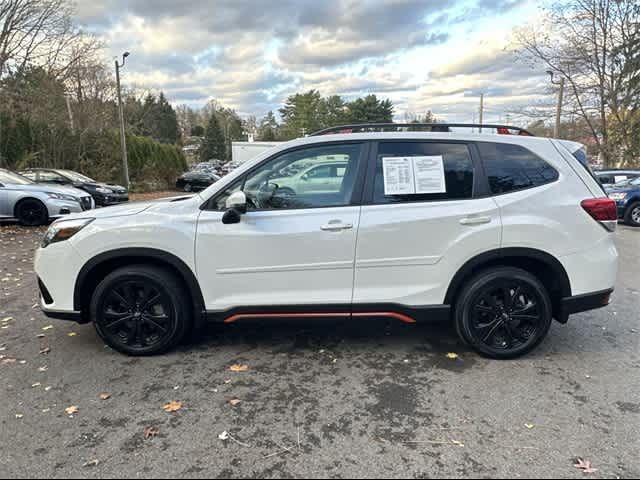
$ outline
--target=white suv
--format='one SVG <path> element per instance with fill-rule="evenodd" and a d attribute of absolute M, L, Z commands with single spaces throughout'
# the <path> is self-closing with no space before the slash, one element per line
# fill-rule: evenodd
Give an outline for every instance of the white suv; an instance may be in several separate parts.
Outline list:
<path fill-rule="evenodd" d="M 496 358 L 512 358 L 529 352 L 545 338 L 553 318 L 565 324 L 570 314 L 608 305 L 616 279 L 617 254 L 612 235 L 617 219 L 616 207 L 582 162 L 581 144 L 523 135 L 523 130 L 498 128 L 502 134 L 442 132 L 448 126 L 439 124 L 436 131 L 402 132 L 346 130 L 294 140 L 260 154 L 200 194 L 87 212 L 54 223 L 46 234 L 35 261 L 44 312 L 50 317 L 93 323 L 102 339 L 115 350 L 136 356 L 165 352 L 208 321 L 227 323 L 279 317 L 387 317 L 411 324 L 422 321 L 443 320 L 453 321 L 462 340 L 482 354 Z M 307 192 L 291 184 L 283 194 L 275 181 L 290 164 L 326 156 L 345 159 L 344 175 L 331 191 Z"/>

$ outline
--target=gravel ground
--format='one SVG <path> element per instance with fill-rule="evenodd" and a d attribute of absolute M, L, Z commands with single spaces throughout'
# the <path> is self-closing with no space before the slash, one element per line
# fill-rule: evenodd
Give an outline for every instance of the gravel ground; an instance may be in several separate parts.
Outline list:
<path fill-rule="evenodd" d="M 9 223 L 0 226 L 0 477 L 305 477 L 472 477 L 637 478 L 640 474 L 640 296 L 638 280 L 640 232 L 622 226 L 616 237 L 622 257 L 615 302 L 608 308 L 575 316 L 566 327 L 555 323 L 548 340 L 533 354 L 517 361 L 501 362 L 482 359 L 462 346 L 448 325 L 410 326 L 382 321 L 246 324 L 207 328 L 201 340 L 166 356 L 142 359 L 127 358 L 104 347 L 92 327 L 46 319 L 38 309 L 31 257 L 44 229 L 26 229 Z M 597 472 L 586 475 L 573 466 L 577 457 L 590 461 Z M 168 414 L 162 407 L 171 401 L 182 402 L 180 410 Z M 248 366 L 246 372 L 231 372 L 234 363 Z M 157 434 L 145 439 L 144 430 L 150 427 Z M 73 405 L 79 410 L 72 415 L 64 411 Z"/>

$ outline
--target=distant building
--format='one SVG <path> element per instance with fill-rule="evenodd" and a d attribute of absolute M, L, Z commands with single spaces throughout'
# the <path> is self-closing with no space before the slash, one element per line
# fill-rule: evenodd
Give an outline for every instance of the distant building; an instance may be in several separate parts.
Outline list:
<path fill-rule="evenodd" d="M 278 145 L 283 142 L 257 142 L 232 142 L 232 163 L 239 165 L 265 151 L 273 147 Z"/>

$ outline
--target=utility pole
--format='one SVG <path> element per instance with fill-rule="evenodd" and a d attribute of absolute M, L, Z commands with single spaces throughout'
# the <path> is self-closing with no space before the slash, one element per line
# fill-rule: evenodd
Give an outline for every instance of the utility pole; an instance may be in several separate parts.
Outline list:
<path fill-rule="evenodd" d="M 551 83 L 559 86 L 557 101 L 556 110 L 555 122 L 554 129 L 554 138 L 559 138 L 560 132 L 561 117 L 564 91 L 565 78 L 563 77 L 560 78 L 559 82 L 554 82 L 554 72 L 550 70 L 546 72 L 551 76 Z"/>
<path fill-rule="evenodd" d="M 125 52 L 122 57 L 122 64 L 119 64 L 117 59 L 115 60 L 115 64 L 117 87 L 117 92 L 119 109 L 120 127 L 120 132 L 122 152 L 124 182 L 127 189 L 130 189 L 130 183 L 127 152 L 125 131 L 124 114 L 121 94 L 120 75 L 120 69 L 125 66 L 126 59 L 130 54 L 129 52 Z"/>
<path fill-rule="evenodd" d="M 481 93 L 480 99 L 479 116 L 479 121 L 480 125 L 479 132 L 482 133 L 483 116 L 484 104 L 484 93 Z"/>

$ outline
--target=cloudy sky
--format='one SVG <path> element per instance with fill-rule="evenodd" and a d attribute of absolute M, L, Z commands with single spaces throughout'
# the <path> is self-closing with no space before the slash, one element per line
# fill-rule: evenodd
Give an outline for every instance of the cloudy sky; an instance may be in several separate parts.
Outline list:
<path fill-rule="evenodd" d="M 470 121 L 477 118 L 480 91 L 485 93 L 486 121 L 506 121 L 506 112 L 519 106 L 547 100 L 547 82 L 544 74 L 514 60 L 508 49 L 513 28 L 535 21 L 540 14 L 538 0 L 99 0 L 78 0 L 78 18 L 87 28 L 105 39 L 110 55 L 132 51 L 122 78 L 125 85 L 145 89 L 163 90 L 174 104 L 202 105 L 213 98 L 245 115 L 261 116 L 269 110 L 277 110 L 288 95 L 314 88 L 324 95 L 338 94 L 351 98 L 371 93 L 391 99 L 395 103 L 398 120 L 407 112 L 418 114 L 431 109 L 441 118 L 453 121 Z"/>

